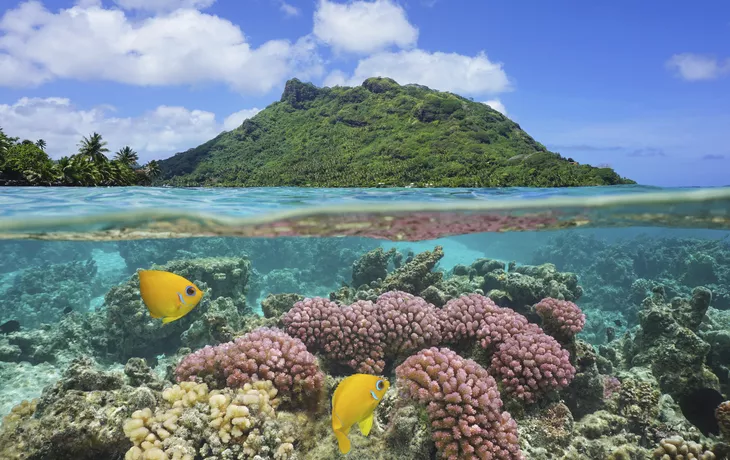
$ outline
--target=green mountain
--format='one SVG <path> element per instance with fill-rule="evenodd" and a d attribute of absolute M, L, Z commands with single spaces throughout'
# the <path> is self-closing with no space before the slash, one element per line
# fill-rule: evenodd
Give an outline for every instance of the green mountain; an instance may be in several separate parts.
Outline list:
<path fill-rule="evenodd" d="M 620 177 L 611 169 L 582 165 L 549 151 L 506 117 L 488 106 L 450 93 L 436 91 L 420 85 L 400 85 L 390 78 L 370 78 L 358 87 L 319 88 L 295 79 L 288 81 L 280 101 L 274 103 L 232 131 L 224 132 L 204 144 L 160 161 L 161 183 L 182 186 L 301 186 L 328 187 L 417 186 L 459 187 L 538 186 L 550 187 L 625 184 L 635 182 Z"/>

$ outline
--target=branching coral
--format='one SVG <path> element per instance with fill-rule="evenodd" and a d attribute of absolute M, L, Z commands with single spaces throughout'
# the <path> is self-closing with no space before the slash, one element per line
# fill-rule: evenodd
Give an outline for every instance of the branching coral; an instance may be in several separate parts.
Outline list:
<path fill-rule="evenodd" d="M 538 326 L 532 325 L 527 331 L 515 335 L 506 340 L 498 349 L 493 356 L 490 371 L 501 380 L 504 392 L 528 403 L 535 402 L 537 397 L 552 390 L 556 390 L 566 387 L 575 375 L 575 368 L 570 364 L 568 351 L 561 348 L 559 343 L 552 337 L 540 332 Z"/>
<path fill-rule="evenodd" d="M 715 416 L 719 427 L 721 432 L 724 437 L 730 440 L 730 401 L 724 401 L 718 405 L 718 406 L 715 410 Z"/>
<path fill-rule="evenodd" d="M 233 341 L 215 347 L 207 346 L 187 356 L 180 362 L 175 371 L 178 382 L 200 378 L 219 388 L 227 386 L 233 388 L 241 387 L 248 383 L 264 380 L 271 380 L 278 391 L 281 397 L 300 403 L 316 401 L 324 381 L 324 376 L 318 366 L 314 357 L 300 340 L 292 337 L 277 329 L 264 327 L 255 330 Z"/>
<path fill-rule="evenodd" d="M 558 390 L 568 385 L 575 375 L 575 369 L 569 361 L 570 354 L 552 337 L 544 333 L 542 329 L 511 309 L 499 307 L 487 297 L 477 294 L 465 295 L 447 302 L 443 309 L 437 309 L 423 299 L 401 291 L 390 291 L 381 295 L 376 302 L 358 301 L 347 307 L 340 307 L 335 303 L 320 298 L 306 299 L 296 304 L 282 319 L 287 332 L 302 339 L 312 351 L 323 353 L 328 359 L 345 364 L 360 372 L 376 373 L 382 372 L 387 362 L 433 345 L 444 345 L 459 348 L 476 341 L 493 356 L 490 372 L 504 385 L 507 392 L 526 402 L 534 402 L 537 397 L 553 389 Z"/>
<path fill-rule="evenodd" d="M 543 299 L 534 306 L 537 313 L 541 318 L 543 322 L 543 327 L 546 331 L 560 340 L 567 341 L 582 330 L 585 324 L 586 317 L 575 303 L 565 300 L 556 299 L 549 297 Z"/>
<path fill-rule="evenodd" d="M 420 298 L 402 291 L 390 291 L 379 296 L 376 303 L 365 301 L 358 301 L 348 307 L 339 307 L 336 303 L 320 298 L 309 298 L 295 304 L 293 308 L 282 317 L 286 332 L 301 339 L 310 350 L 322 353 L 329 359 L 348 365 L 359 372 L 374 373 L 382 372 L 388 359 L 404 356 L 427 346 L 439 343 L 441 339 L 440 312 L 432 305 Z"/>
<path fill-rule="evenodd" d="M 491 299 L 479 294 L 468 294 L 448 301 L 442 310 L 442 324 L 443 344 L 452 346 L 472 342 L 477 339 L 483 348 L 492 350 L 512 336 L 527 329 L 529 324 L 526 318 L 510 309 L 497 306 Z"/>
<path fill-rule="evenodd" d="M 469 458 L 513 460 L 522 459 L 517 433 L 517 425 L 508 412 L 502 410 L 502 402 L 495 381 L 486 370 L 473 361 L 461 357 L 450 349 L 433 347 L 411 356 L 395 369 L 401 393 L 426 406 L 433 429 L 432 434 L 441 458 L 452 460 Z"/>

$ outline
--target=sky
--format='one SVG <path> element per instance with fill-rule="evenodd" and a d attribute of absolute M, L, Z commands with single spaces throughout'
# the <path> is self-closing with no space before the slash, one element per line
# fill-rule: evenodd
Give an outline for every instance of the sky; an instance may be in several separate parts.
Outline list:
<path fill-rule="evenodd" d="M 81 138 L 95 132 L 102 134 L 112 152 L 128 144 L 139 153 L 141 162 L 164 158 L 198 145 L 235 126 L 280 98 L 286 80 L 295 77 L 319 86 L 359 85 L 370 76 L 388 76 L 401 84 L 414 83 L 472 98 L 504 113 L 547 148 L 585 164 L 606 165 L 642 184 L 664 186 L 730 186 L 730 1 L 708 0 L 699 3 L 658 0 L 569 1 L 417 0 L 2 0 L 0 8 L 0 126 L 10 136 L 47 141 L 47 151 L 54 158 L 74 153 Z"/>

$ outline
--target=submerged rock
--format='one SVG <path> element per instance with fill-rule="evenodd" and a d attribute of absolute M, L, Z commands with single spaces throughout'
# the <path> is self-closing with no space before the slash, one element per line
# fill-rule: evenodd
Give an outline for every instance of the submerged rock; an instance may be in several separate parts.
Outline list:
<path fill-rule="evenodd" d="M 643 310 L 639 313 L 640 327 L 633 338 L 623 337 L 625 357 L 629 366 L 645 366 L 650 368 L 657 379 L 662 390 L 676 398 L 694 389 L 705 387 L 719 389 L 719 381 L 717 377 L 705 363 L 711 346 L 696 334 L 700 323 L 696 320 L 707 311 L 711 297 L 707 289 L 700 287 L 694 290 L 692 299 L 674 298 L 671 303 L 666 303 L 663 289 L 657 288 L 652 295 L 643 301 Z"/>
<path fill-rule="evenodd" d="M 15 459 L 34 460 L 64 460 L 73 458 L 78 460 L 121 459 L 130 444 L 122 429 L 124 420 L 136 410 L 156 404 L 160 397 L 160 393 L 146 386 L 134 387 L 127 385 L 122 374 L 102 371 L 95 367 L 92 359 L 80 358 L 73 362 L 57 383 L 46 388 L 36 403 L 20 405 L 29 409 L 14 409 L 15 416 L 5 421 L 0 429 L 0 458 L 11 460 Z"/>

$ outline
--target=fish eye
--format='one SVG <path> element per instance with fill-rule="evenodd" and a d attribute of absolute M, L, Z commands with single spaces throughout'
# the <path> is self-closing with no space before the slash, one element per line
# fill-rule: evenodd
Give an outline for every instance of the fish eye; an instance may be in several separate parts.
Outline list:
<path fill-rule="evenodd" d="M 192 286 L 187 286 L 185 291 L 188 296 L 194 296 L 196 292 L 195 288 Z"/>
<path fill-rule="evenodd" d="M 384 384 L 383 380 L 378 380 L 376 383 L 376 389 L 379 391 L 383 390 Z"/>

